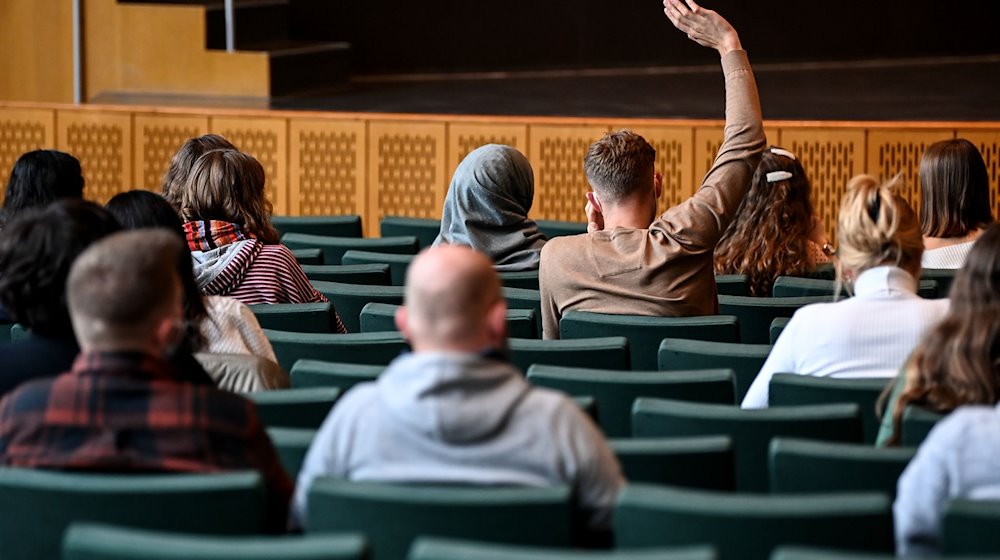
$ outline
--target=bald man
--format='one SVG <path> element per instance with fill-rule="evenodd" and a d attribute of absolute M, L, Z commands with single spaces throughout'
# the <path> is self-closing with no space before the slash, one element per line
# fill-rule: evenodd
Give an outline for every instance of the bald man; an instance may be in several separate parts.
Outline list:
<path fill-rule="evenodd" d="M 376 382 L 357 385 L 338 402 L 316 435 L 300 471 L 292 510 L 299 523 L 303 523 L 309 486 L 318 475 L 357 480 L 437 484 L 446 483 L 537 486 L 572 485 L 593 529 L 609 530 L 611 508 L 624 481 L 617 460 L 595 425 L 569 398 L 560 393 L 531 386 L 520 371 L 506 361 L 506 303 L 501 294 L 501 283 L 489 259 L 469 248 L 444 245 L 421 252 L 408 269 L 405 302 L 395 320 L 414 350 L 394 360 Z"/>

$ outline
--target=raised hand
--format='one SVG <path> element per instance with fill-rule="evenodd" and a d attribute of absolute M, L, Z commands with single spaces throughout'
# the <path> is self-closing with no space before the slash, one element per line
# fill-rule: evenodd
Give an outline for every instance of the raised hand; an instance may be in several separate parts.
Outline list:
<path fill-rule="evenodd" d="M 737 32 L 725 19 L 716 12 L 699 6 L 694 0 L 663 0 L 664 12 L 676 28 L 685 33 L 691 39 L 701 45 L 716 49 L 722 56 L 733 50 L 738 50 L 742 48 Z"/>
<path fill-rule="evenodd" d="M 585 194 L 588 201 L 585 208 L 588 224 L 587 230 L 589 234 L 604 229 L 604 219 L 601 207 L 594 192 L 590 191 Z"/>

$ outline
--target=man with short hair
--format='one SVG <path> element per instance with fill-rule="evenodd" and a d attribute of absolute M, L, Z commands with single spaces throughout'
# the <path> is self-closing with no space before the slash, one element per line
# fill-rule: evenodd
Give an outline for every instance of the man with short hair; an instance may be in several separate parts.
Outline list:
<path fill-rule="evenodd" d="M 610 513 L 623 480 L 617 459 L 592 421 L 564 394 L 532 386 L 503 356 L 506 351 L 506 303 L 502 296 L 500 281 L 489 259 L 467 247 L 443 245 L 426 250 L 413 261 L 407 273 L 405 304 L 396 315 L 396 323 L 414 350 L 394 360 L 376 382 L 357 385 L 337 403 L 315 437 L 300 472 L 293 507 L 299 521 L 303 522 L 309 488 L 316 477 L 327 476 L 353 480 L 419 483 L 457 483 L 538 486 L 566 484 L 574 487 L 594 529 L 610 529 Z"/>
<path fill-rule="evenodd" d="M 277 531 L 284 529 L 292 486 L 250 401 L 212 386 L 180 381 L 166 359 L 169 349 L 178 343 L 183 331 L 183 292 L 175 264 L 183 245 L 174 233 L 165 230 L 139 230 L 112 235 L 92 245 L 74 262 L 66 285 L 69 312 L 81 351 L 70 371 L 57 377 L 25 383 L 0 401 L 0 460 L 4 465 L 39 468 L 121 471 L 211 472 L 254 468 L 262 474 L 268 494 L 268 528 Z"/>
<path fill-rule="evenodd" d="M 548 339 L 559 338 L 559 319 L 569 310 L 632 315 L 667 316 L 711 315 L 719 311 L 712 263 L 715 247 L 740 205 L 766 143 L 755 80 L 735 30 L 721 16 L 688 0 L 664 0 L 665 11 L 675 26 L 699 44 L 719 50 L 726 81 L 726 124 L 723 144 L 699 191 L 690 199 L 655 218 L 663 180 L 654 170 L 655 150 L 644 138 L 626 129 L 610 133 L 590 146 L 584 160 L 584 170 L 593 192 L 587 193 L 588 234 L 551 239 L 542 250 L 539 275 L 542 302 L 543 336 Z"/>

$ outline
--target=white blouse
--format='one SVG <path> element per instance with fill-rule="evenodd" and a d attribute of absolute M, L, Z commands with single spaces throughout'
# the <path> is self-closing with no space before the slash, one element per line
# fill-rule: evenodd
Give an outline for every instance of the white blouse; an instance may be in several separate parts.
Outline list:
<path fill-rule="evenodd" d="M 934 249 L 924 250 L 922 258 L 921 268 L 938 269 L 958 269 L 962 267 L 975 242 L 975 240 L 958 244 L 946 246 Z"/>

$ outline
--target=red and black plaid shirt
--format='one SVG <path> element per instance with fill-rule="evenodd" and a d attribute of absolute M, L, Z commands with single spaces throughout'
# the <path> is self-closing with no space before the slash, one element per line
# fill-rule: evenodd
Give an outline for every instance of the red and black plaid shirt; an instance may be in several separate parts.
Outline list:
<path fill-rule="evenodd" d="M 81 353 L 70 371 L 54 378 L 27 382 L 0 400 L 0 462 L 8 466 L 129 472 L 214 472 L 254 468 L 262 474 L 268 493 L 270 529 L 282 529 L 293 485 L 285 472 L 251 402 L 242 397 L 211 387 L 176 380 L 168 362 L 138 353 Z"/>

